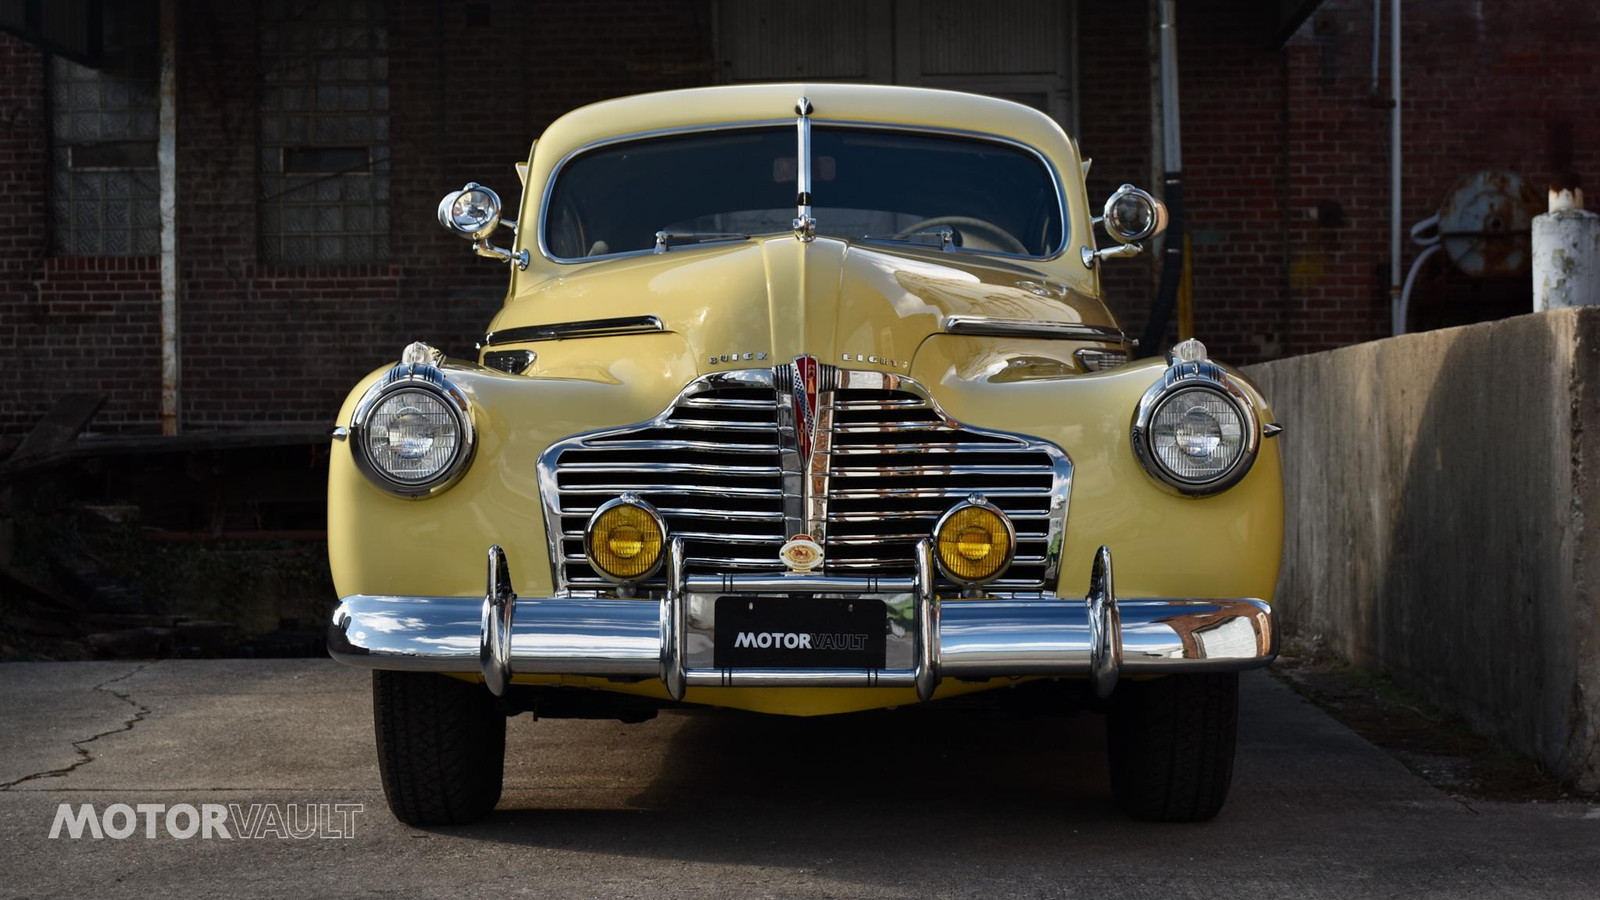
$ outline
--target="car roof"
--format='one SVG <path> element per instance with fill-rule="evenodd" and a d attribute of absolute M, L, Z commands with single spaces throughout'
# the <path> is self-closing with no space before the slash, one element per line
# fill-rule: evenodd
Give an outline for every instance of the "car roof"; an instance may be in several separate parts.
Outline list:
<path fill-rule="evenodd" d="M 1019 103 L 981 95 L 917 87 L 812 82 L 716 86 L 644 94 L 603 101 L 574 110 L 554 121 L 539 139 L 540 151 L 555 151 L 558 157 L 590 144 L 625 135 L 708 126 L 794 121 L 797 102 L 803 96 L 811 102 L 813 121 L 878 123 L 967 131 L 1012 139 L 1041 150 L 1063 167 L 1076 164 L 1075 150 L 1058 124 L 1044 113 Z"/>

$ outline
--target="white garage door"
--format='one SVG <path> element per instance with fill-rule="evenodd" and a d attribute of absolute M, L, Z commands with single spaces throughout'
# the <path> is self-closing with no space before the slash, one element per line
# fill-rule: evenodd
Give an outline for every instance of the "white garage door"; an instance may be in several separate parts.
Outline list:
<path fill-rule="evenodd" d="M 1070 132 L 1074 132 L 1074 3 L 1055 0 L 814 0 L 802 3 L 773 0 L 720 0 L 717 5 L 716 34 L 721 81 L 728 82 L 827 80 L 919 85 L 989 94 L 1021 102 L 1047 112 Z"/>

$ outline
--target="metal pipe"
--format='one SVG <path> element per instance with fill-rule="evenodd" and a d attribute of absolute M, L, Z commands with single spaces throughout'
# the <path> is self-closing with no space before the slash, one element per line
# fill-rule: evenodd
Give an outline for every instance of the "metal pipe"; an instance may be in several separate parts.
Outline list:
<path fill-rule="evenodd" d="M 1405 334 L 1409 313 L 1410 298 L 1417 276 L 1423 265 L 1431 256 L 1442 249 L 1442 244 L 1435 243 L 1424 248 L 1415 259 L 1405 279 L 1398 306 L 1395 313 L 1396 321 L 1396 334 Z"/>
<path fill-rule="evenodd" d="M 179 299 L 176 162 L 177 113 L 177 45 L 178 19 L 177 0 L 161 0 L 159 14 L 160 65 L 159 84 L 159 116 L 157 154 L 159 187 L 162 366 L 161 421 L 163 435 L 177 435 L 180 429 L 180 350 L 178 309 Z"/>
<path fill-rule="evenodd" d="M 1168 223 L 1161 256 L 1161 273 L 1157 296 L 1140 343 L 1139 355 L 1143 357 L 1155 355 L 1163 350 L 1163 341 L 1180 284 L 1183 262 L 1184 217 L 1177 44 L 1176 0 L 1159 0 L 1159 34 L 1161 85 L 1162 150 L 1165 169 L 1163 198 L 1168 210 Z"/>
<path fill-rule="evenodd" d="M 1382 6 L 1383 0 L 1373 0 L 1372 9 L 1372 33 L 1371 70 L 1371 82 L 1370 93 L 1375 99 L 1378 94 L 1380 83 L 1380 71 Z"/>
<path fill-rule="evenodd" d="M 1401 109 L 1402 92 L 1401 69 L 1401 0 L 1391 0 L 1390 36 L 1391 134 L 1391 161 L 1390 184 L 1391 202 L 1390 219 L 1390 295 L 1393 333 L 1397 335 L 1405 333 L 1405 323 L 1401 317 L 1402 275 L 1402 155 L 1401 140 L 1402 132 Z"/>
<path fill-rule="evenodd" d="M 1163 146 L 1164 162 L 1168 173 L 1182 172 L 1181 148 L 1176 9 L 1176 0 L 1160 0 L 1160 23 L 1161 84 L 1163 119 Z"/>

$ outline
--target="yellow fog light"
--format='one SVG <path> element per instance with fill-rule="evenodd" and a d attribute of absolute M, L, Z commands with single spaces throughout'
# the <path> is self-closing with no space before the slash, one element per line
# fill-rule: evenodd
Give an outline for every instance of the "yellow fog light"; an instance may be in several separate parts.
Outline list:
<path fill-rule="evenodd" d="M 599 574 L 619 584 L 629 584 L 648 578 L 658 570 L 662 562 L 665 543 L 665 528 L 661 517 L 650 504 L 632 494 L 625 494 L 598 508 L 590 519 L 585 531 L 584 541 L 585 555 Z"/>
<path fill-rule="evenodd" d="M 936 556 L 940 570 L 953 581 L 966 585 L 987 583 L 1002 574 L 1012 561 L 1015 549 L 1015 529 L 1004 513 L 981 496 L 975 494 L 945 513 L 935 527 Z"/>

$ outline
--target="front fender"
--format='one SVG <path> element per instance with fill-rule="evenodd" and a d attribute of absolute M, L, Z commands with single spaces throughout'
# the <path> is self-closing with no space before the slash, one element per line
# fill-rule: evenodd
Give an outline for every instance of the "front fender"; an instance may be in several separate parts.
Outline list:
<path fill-rule="evenodd" d="M 609 424 L 624 424 L 650 418 L 667 406 L 694 374 L 686 347 L 676 334 L 614 339 L 628 342 L 596 356 L 613 360 L 579 378 L 513 376 L 473 364 L 447 360 L 440 368 L 468 399 L 478 439 L 475 457 L 463 477 L 447 490 L 423 499 L 400 498 L 375 486 L 355 467 L 350 440 L 334 441 L 330 457 L 327 546 L 337 595 L 425 594 L 435 596 L 483 596 L 486 552 L 490 544 L 500 544 L 519 577 L 519 590 L 549 592 L 554 588 L 537 477 L 538 455 L 555 440 Z M 348 426 L 358 400 L 392 365 L 373 371 L 353 389 L 338 414 L 337 425 Z"/>
<path fill-rule="evenodd" d="M 1253 467 L 1238 484 L 1212 497 L 1194 498 L 1173 493 L 1146 472 L 1132 451 L 1131 426 L 1138 399 L 1161 376 L 1166 364 L 1160 360 L 1137 361 L 1102 373 L 1019 379 L 972 363 L 986 356 L 981 338 L 937 334 L 924 342 L 914 361 L 912 376 L 927 388 L 949 415 L 968 424 L 1038 436 L 1058 444 L 1071 457 L 1074 467 L 1058 593 L 1081 596 L 1089 579 L 1088 562 L 1101 544 L 1109 547 L 1116 561 L 1116 590 L 1120 595 L 1151 597 L 1251 597 L 1270 602 L 1275 592 L 1283 540 L 1283 487 L 1277 437 L 1264 439 Z M 1260 393 L 1241 376 L 1229 370 L 1257 406 L 1263 423 L 1274 422 L 1272 411 Z"/>

